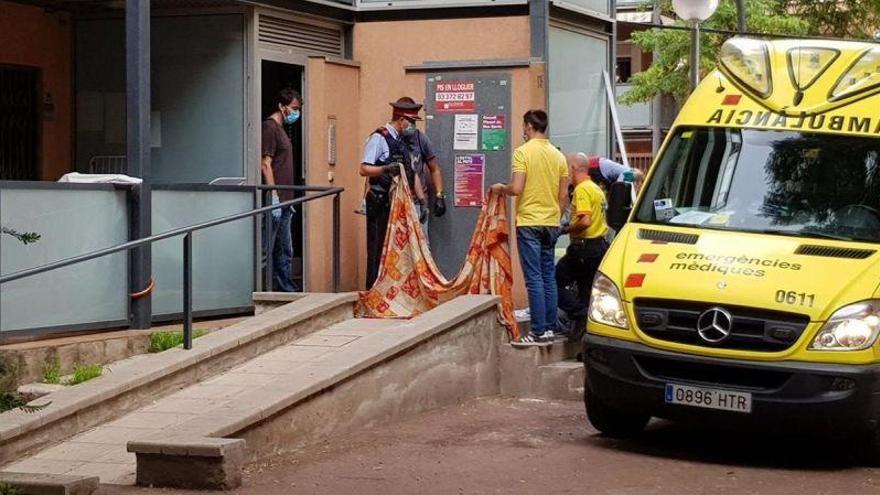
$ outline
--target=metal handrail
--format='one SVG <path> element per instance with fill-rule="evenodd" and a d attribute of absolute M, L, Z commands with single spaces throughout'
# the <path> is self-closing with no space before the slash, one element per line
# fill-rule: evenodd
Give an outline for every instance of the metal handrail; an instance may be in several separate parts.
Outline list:
<path fill-rule="evenodd" d="M 263 214 L 273 210 L 296 205 L 329 196 L 334 196 L 333 205 L 333 239 L 332 243 L 333 261 L 333 290 L 338 293 L 339 279 L 339 259 L 340 241 L 339 237 L 340 217 L 340 195 L 345 189 L 340 187 L 297 186 L 255 186 L 259 189 L 285 189 L 314 192 L 314 194 L 268 206 L 263 207 L 172 230 L 151 236 L 120 244 L 81 255 L 0 276 L 0 285 L 98 258 L 125 251 L 177 236 L 183 235 L 183 271 L 184 349 L 192 349 L 192 232 Z"/>

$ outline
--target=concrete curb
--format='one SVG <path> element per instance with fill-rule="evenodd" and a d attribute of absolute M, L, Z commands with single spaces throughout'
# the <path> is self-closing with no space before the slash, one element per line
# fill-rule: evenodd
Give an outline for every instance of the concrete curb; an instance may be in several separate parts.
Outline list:
<path fill-rule="evenodd" d="M 164 440 L 132 441 L 128 443 L 127 450 L 137 455 L 137 484 L 141 486 L 149 486 L 225 490 L 241 487 L 242 478 L 241 473 L 246 455 L 245 442 L 239 439 L 199 438 L 186 439 L 176 438 Z"/>
<path fill-rule="evenodd" d="M 190 352 L 179 348 L 122 362 L 102 377 L 43 397 L 30 404 L 39 406 L 49 404 L 43 409 L 32 414 L 17 410 L 0 414 L 0 465 L 20 458 L 29 452 L 56 443 L 134 409 L 165 394 L 172 389 L 194 383 L 206 377 L 228 369 L 294 339 L 351 317 L 356 294 L 312 294 L 273 310 L 200 338 Z"/>
<path fill-rule="evenodd" d="M 4 472 L 0 474 L 0 482 L 6 483 L 20 489 L 29 495 L 90 495 L 99 488 L 99 477 L 90 477 L 62 475 Z"/>

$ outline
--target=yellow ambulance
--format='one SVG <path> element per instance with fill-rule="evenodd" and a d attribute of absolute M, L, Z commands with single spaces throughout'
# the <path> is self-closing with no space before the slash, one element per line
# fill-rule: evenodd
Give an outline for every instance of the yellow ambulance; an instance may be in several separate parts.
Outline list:
<path fill-rule="evenodd" d="M 765 429 L 794 428 L 804 432 L 856 436 L 866 442 L 875 461 L 880 461 L 880 218 L 880 44 L 848 42 L 734 38 L 722 45 L 718 69 L 705 78 L 686 102 L 655 161 L 635 204 L 627 205 L 619 190 L 612 191 L 608 218 L 626 218 L 594 281 L 583 353 L 586 370 L 585 400 L 588 418 L 598 430 L 613 437 L 639 433 L 651 417 L 690 421 L 704 420 L 718 425 Z"/>

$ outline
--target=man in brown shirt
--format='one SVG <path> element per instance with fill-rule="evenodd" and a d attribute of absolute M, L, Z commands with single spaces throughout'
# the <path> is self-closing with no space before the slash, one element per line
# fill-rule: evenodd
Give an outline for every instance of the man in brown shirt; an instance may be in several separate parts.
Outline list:
<path fill-rule="evenodd" d="M 284 127 L 292 125 L 298 121 L 302 106 L 302 98 L 299 93 L 289 87 L 280 91 L 276 98 L 277 109 L 262 123 L 262 157 L 261 166 L 264 184 L 268 186 L 283 185 L 294 185 L 293 154 L 292 144 Z M 267 257 L 271 254 L 273 262 L 273 291 L 294 292 L 298 290 L 291 277 L 291 269 L 293 252 L 292 243 L 291 222 L 294 211 L 292 206 L 272 210 L 272 227 L 269 239 L 264 239 L 264 250 Z M 294 199 L 294 192 L 289 190 L 272 190 L 270 194 L 272 204 Z"/>

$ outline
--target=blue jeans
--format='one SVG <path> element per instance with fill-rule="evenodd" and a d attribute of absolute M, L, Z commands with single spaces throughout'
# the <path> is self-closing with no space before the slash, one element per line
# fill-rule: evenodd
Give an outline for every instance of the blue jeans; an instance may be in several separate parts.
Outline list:
<path fill-rule="evenodd" d="M 531 323 L 531 332 L 536 335 L 541 335 L 548 330 L 555 330 L 557 325 L 557 315 L 558 293 L 555 272 L 555 246 L 559 233 L 559 229 L 555 227 L 517 227 L 516 232 L 518 249 L 528 295 Z"/>
<path fill-rule="evenodd" d="M 291 277 L 293 253 L 291 227 L 293 212 L 290 207 L 281 208 L 281 217 L 277 220 L 272 216 L 272 232 L 268 243 L 264 244 L 272 247 L 273 290 L 283 292 L 295 292 L 299 290 L 294 284 Z"/>

